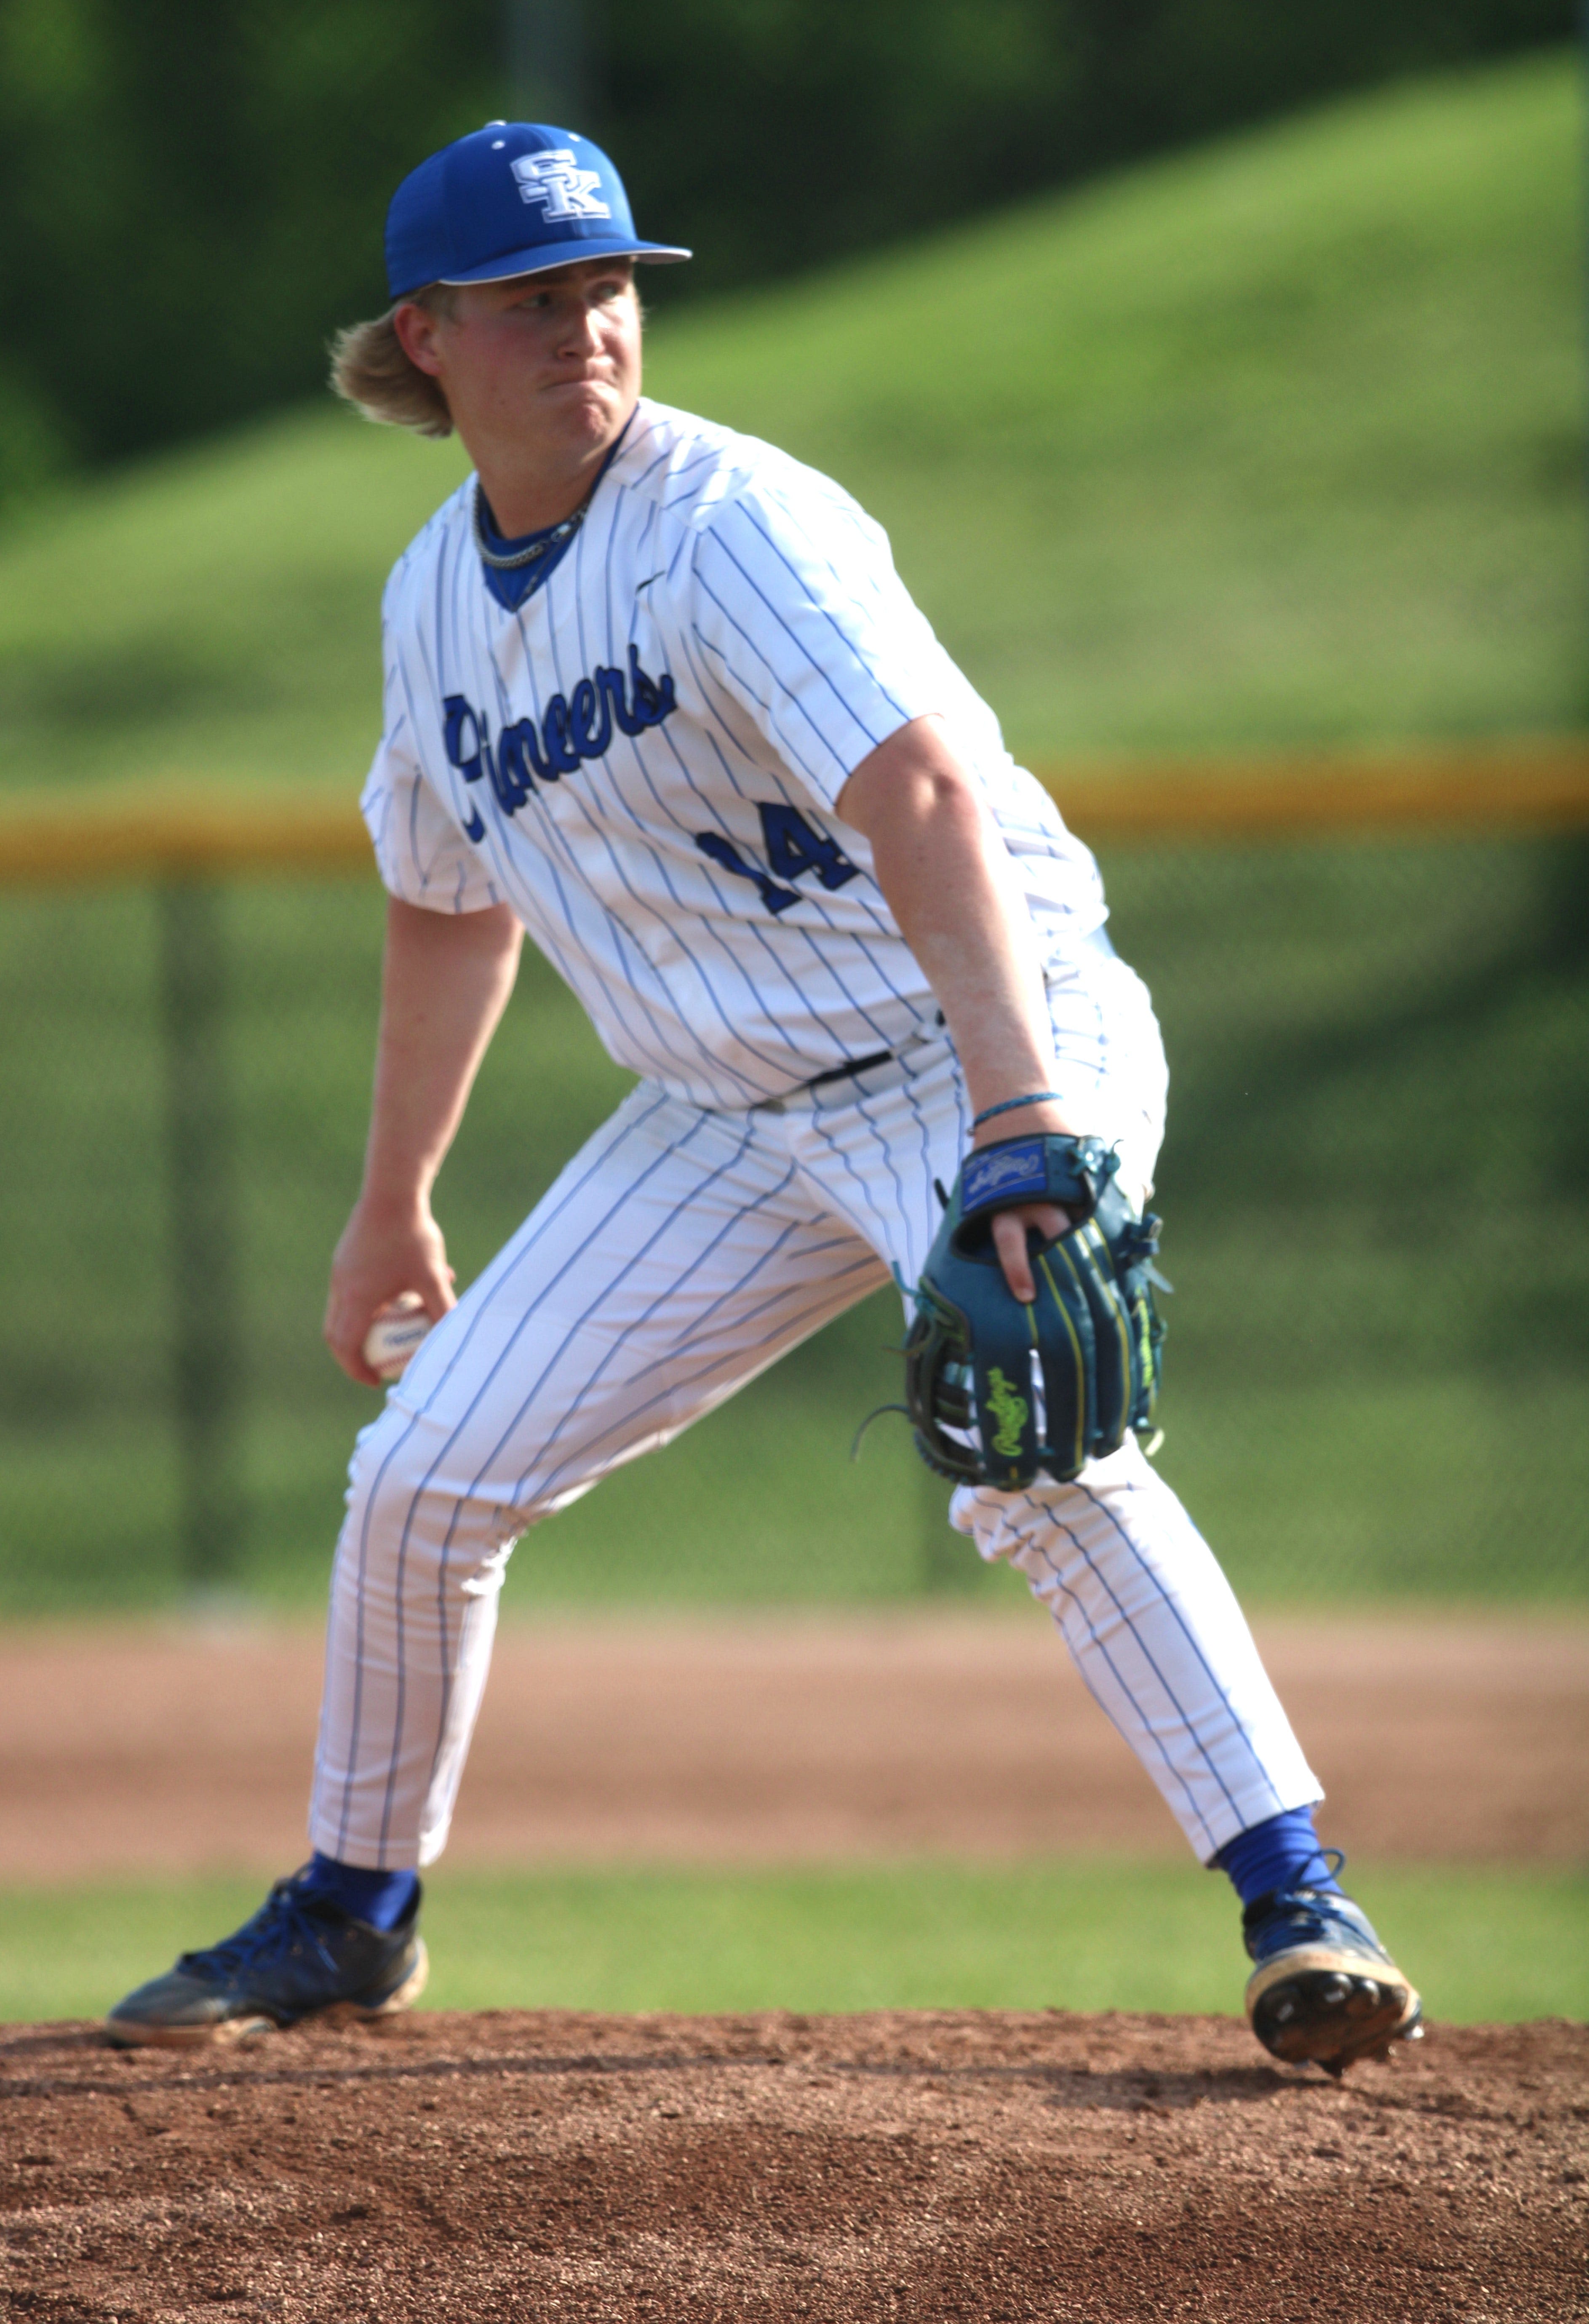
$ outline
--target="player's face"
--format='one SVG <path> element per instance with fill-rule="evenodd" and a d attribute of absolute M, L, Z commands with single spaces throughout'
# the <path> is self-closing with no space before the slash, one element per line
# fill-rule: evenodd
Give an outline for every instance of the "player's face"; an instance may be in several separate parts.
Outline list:
<path fill-rule="evenodd" d="M 631 261 L 622 259 L 583 263 L 530 276 L 457 289 L 450 314 L 424 317 L 426 347 L 462 438 L 477 460 L 486 445 L 510 439 L 554 461 L 601 451 L 616 438 L 633 407 L 641 382 L 641 323 Z"/>

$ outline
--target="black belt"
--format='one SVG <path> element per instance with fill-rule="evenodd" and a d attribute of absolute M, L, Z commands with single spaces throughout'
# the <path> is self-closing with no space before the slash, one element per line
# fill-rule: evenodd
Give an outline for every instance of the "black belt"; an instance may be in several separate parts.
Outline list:
<path fill-rule="evenodd" d="M 855 1076 L 882 1064 L 896 1061 L 904 1052 L 885 1048 L 827 1070 L 799 1084 L 791 1095 Z M 936 1027 L 941 1031 L 947 1023 L 943 1010 L 935 1011 Z M 905 1047 L 914 1047 L 922 1037 L 918 1034 L 906 1043 Z"/>
<path fill-rule="evenodd" d="M 899 1053 L 890 1049 L 882 1049 L 860 1059 L 848 1062 L 818 1074 L 798 1087 L 803 1090 L 810 1090 L 859 1074 L 875 1066 L 895 1060 Z"/>
<path fill-rule="evenodd" d="M 781 1107 L 788 1101 L 813 1090 L 856 1076 L 877 1066 L 898 1060 L 905 1050 L 915 1047 L 923 1037 L 916 1034 L 898 1050 L 884 1048 L 827 1070 L 797 1085 L 779 1098 L 755 1102 L 760 1108 Z M 937 1026 L 941 1030 L 947 1022 L 940 1010 L 936 1014 Z"/>

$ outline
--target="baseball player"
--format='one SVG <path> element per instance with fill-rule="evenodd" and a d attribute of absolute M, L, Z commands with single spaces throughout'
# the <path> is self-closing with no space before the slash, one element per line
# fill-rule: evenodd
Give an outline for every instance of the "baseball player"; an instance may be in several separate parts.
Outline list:
<path fill-rule="evenodd" d="M 392 311 L 339 341 L 337 384 L 374 417 L 463 439 L 475 467 L 397 563 L 384 597 L 385 725 L 362 803 L 391 903 L 365 1185 L 334 1258 L 326 1336 L 345 1370 L 376 1385 L 363 1349 L 373 1318 L 409 1292 L 435 1324 L 356 1447 L 335 1570 L 310 1831 L 314 1853 L 243 1928 L 125 1997 L 106 2022 L 119 2043 L 228 2042 L 338 2005 L 374 2016 L 411 2003 L 425 1979 L 419 1871 L 443 1849 L 489 1663 L 499 1587 L 516 1537 L 707 1411 L 882 1281 L 915 1284 L 963 1160 L 1010 1135 L 1103 1140 L 1133 1208 L 1146 1198 L 1162 1132 L 1167 1070 L 1147 991 L 1110 946 L 1098 871 L 910 599 L 880 530 L 840 487 L 767 445 L 643 398 L 634 268 L 690 254 L 639 239 L 612 161 L 572 131 L 497 121 L 425 161 L 397 189 L 386 225 Z M 1340 2068 L 1418 2026 L 1419 2001 L 1320 1853 L 1311 1808 L 1320 1796 L 1225 1580 L 1186 1513 L 1131 1439 L 1069 1480 L 956 1489 L 950 1519 L 984 1556 L 1018 1565 L 1203 1863 L 1226 1871 L 1243 1900 L 1253 2027 L 1271 2052 Z M 430 1195 L 530 933 L 637 1084 L 459 1300 Z M 1031 1302 L 1033 1256 L 1073 1225 L 1060 1204 L 1026 1198 L 997 1212 L 992 1229 L 1011 1294 Z"/>

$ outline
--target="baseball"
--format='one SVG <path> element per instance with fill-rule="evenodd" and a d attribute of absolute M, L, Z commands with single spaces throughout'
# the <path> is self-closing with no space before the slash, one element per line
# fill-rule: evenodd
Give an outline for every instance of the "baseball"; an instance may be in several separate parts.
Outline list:
<path fill-rule="evenodd" d="M 381 1309 L 364 1341 L 362 1351 L 366 1364 L 385 1382 L 396 1381 L 431 1326 L 419 1295 L 407 1291 Z"/>

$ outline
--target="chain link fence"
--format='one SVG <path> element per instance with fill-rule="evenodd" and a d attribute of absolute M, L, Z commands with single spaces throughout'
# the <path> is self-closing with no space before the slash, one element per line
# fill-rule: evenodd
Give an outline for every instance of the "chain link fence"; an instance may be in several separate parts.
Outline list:
<path fill-rule="evenodd" d="M 1400 1597 L 1566 1601 L 1589 1590 L 1589 809 L 1558 807 L 1555 828 L 1334 832 L 1309 792 L 1239 836 L 1183 788 L 1178 816 L 1098 816 L 1116 945 L 1152 985 L 1171 1050 L 1171 1126 L 1159 1176 L 1169 1330 L 1160 1461 L 1245 1592 L 1270 1602 Z M 383 899 L 335 812 L 315 844 L 236 843 L 231 873 L 274 852 L 274 877 L 201 876 L 227 849 L 162 847 L 95 888 L 23 885 L 0 885 L 5 1330 L 0 1338 L 0 1611 L 153 1606 L 201 1590 L 290 1606 L 322 1595 L 348 1446 L 377 1401 L 340 1377 L 318 1339 L 326 1261 L 358 1181 L 374 1028 Z M 520 1546 L 510 1592 L 539 1603 L 827 1601 L 1006 1588 L 943 1525 L 943 1491 L 882 1425 L 847 1459 L 856 1421 L 896 1391 L 897 1300 L 880 1294 L 665 1452 L 616 1476 Z M 625 1087 L 551 972 L 530 957 L 437 1196 L 461 1282 L 468 1280 Z"/>

